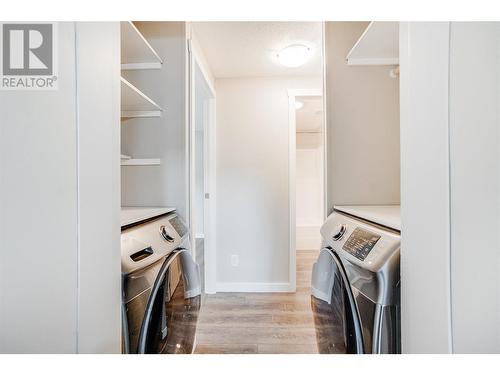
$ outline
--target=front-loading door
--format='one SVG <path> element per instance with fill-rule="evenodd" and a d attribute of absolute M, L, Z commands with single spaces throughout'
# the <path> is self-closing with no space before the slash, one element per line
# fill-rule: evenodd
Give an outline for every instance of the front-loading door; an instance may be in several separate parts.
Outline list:
<path fill-rule="evenodd" d="M 317 343 L 319 353 L 337 353 L 341 354 L 350 353 L 364 353 L 363 337 L 360 322 L 357 306 L 344 269 L 340 260 L 331 248 L 323 248 L 313 268 L 311 305 L 313 313 Z"/>
<path fill-rule="evenodd" d="M 199 275 L 198 267 L 194 267 L 189 263 L 194 262 L 190 254 L 185 249 L 177 250 L 167 257 L 159 273 L 150 297 L 141 329 L 138 346 L 138 353 L 188 354 L 192 353 L 194 349 L 196 328 L 201 301 L 201 293 L 192 293 L 193 280 L 199 280 Z M 197 275 L 188 274 L 198 271 Z"/>

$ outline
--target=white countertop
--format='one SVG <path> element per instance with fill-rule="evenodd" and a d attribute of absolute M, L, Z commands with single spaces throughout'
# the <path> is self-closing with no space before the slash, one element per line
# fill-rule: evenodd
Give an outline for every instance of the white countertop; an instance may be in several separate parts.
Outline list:
<path fill-rule="evenodd" d="M 148 219 L 175 211 L 175 208 L 169 207 L 133 207 L 128 206 L 124 207 L 121 207 L 121 227 L 125 226 L 146 220 Z"/>
<path fill-rule="evenodd" d="M 401 224 L 400 205 L 373 205 L 371 206 L 334 206 L 335 210 L 343 212 L 390 228 L 401 231 Z"/>

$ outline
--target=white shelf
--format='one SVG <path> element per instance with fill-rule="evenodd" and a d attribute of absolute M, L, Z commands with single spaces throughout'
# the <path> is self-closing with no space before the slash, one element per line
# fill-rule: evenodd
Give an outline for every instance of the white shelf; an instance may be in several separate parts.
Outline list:
<path fill-rule="evenodd" d="M 121 117 L 122 119 L 133 118 L 146 118 L 161 117 L 161 111 L 155 110 L 153 111 L 121 111 Z"/>
<path fill-rule="evenodd" d="M 162 60 L 153 48 L 131 21 L 121 22 L 121 69 L 124 70 L 149 69 L 160 69 L 163 62 Z"/>
<path fill-rule="evenodd" d="M 399 65 L 399 22 L 371 22 L 346 57 L 348 65 L 354 66 L 373 65 Z"/>
<path fill-rule="evenodd" d="M 334 209 L 369 221 L 400 231 L 401 231 L 401 220 L 400 205 L 374 205 L 372 206 L 334 206 Z"/>
<path fill-rule="evenodd" d="M 154 159 L 150 158 L 146 159 L 137 159 L 131 158 L 129 159 L 122 159 L 121 162 L 121 166 L 154 166 L 162 164 L 160 159 Z"/>
<path fill-rule="evenodd" d="M 121 225 L 122 227 L 140 222 L 162 215 L 175 211 L 175 208 L 171 207 L 140 207 L 122 206 L 121 211 Z"/>
<path fill-rule="evenodd" d="M 142 92 L 121 76 L 121 117 L 161 117 L 162 108 Z"/>
<path fill-rule="evenodd" d="M 127 160 L 131 159 L 131 157 L 127 155 L 121 154 L 121 161 Z"/>

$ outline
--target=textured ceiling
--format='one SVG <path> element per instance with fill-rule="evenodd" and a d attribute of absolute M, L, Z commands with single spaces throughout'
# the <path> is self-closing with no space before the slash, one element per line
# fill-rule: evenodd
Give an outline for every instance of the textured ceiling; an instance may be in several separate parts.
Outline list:
<path fill-rule="evenodd" d="M 213 73 L 216 78 L 245 77 L 320 76 L 322 72 L 321 61 L 322 27 L 320 22 L 194 22 L 193 28 Z M 306 45 L 312 49 L 312 57 L 306 64 L 297 68 L 284 67 L 277 62 L 276 53 L 286 46 L 298 43 Z"/>

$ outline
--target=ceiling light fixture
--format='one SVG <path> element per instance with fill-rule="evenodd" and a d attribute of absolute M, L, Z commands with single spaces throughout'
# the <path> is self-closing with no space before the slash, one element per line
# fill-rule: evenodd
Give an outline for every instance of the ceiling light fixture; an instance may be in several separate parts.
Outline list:
<path fill-rule="evenodd" d="M 304 105 L 304 103 L 300 101 L 295 101 L 295 109 L 297 110 L 301 109 Z"/>
<path fill-rule="evenodd" d="M 311 49 L 305 45 L 299 44 L 294 44 L 287 47 L 278 52 L 277 57 L 280 64 L 287 67 L 297 67 L 301 66 L 307 62 L 311 56 Z"/>

